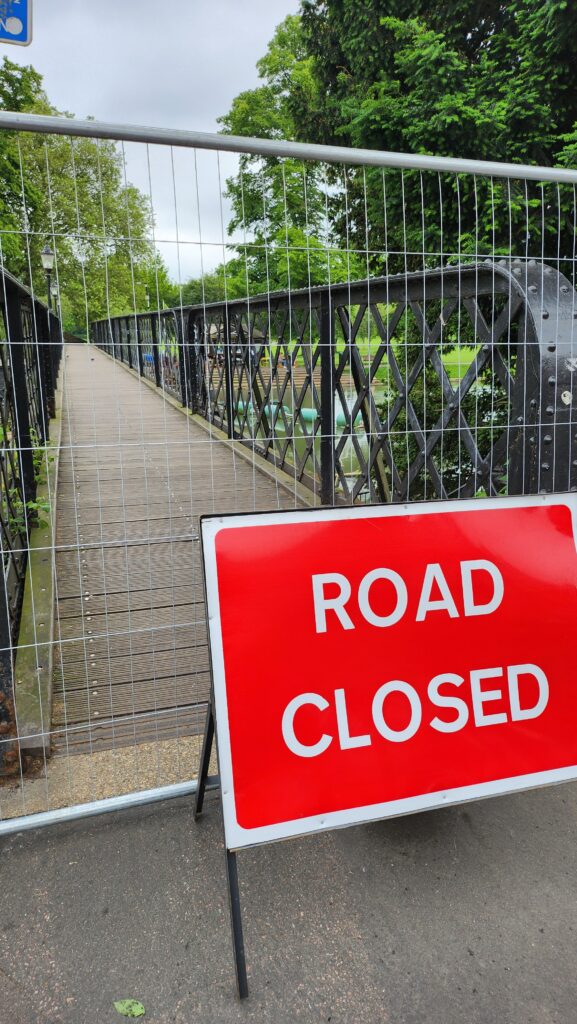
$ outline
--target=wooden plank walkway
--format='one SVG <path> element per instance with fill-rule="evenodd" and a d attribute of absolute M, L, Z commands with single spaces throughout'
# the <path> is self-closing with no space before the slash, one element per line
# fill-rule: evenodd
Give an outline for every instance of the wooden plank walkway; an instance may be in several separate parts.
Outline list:
<path fill-rule="evenodd" d="M 97 349 L 83 345 L 67 345 L 64 356 L 62 430 L 57 506 L 55 634 L 53 725 L 55 752 L 77 753 L 198 732 L 202 726 L 209 685 L 208 655 L 198 534 L 198 515 L 212 511 L 225 512 L 295 506 L 295 497 L 233 453 L 229 446 L 214 440 L 184 414 Z"/>

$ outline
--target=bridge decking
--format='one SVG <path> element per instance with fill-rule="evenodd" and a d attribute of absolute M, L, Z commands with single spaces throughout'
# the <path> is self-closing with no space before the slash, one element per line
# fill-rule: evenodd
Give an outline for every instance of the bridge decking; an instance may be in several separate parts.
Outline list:
<path fill-rule="evenodd" d="M 198 515 L 215 510 L 222 512 L 295 506 L 295 498 L 238 456 L 227 445 L 211 440 L 205 431 L 134 376 L 92 346 L 67 345 L 64 356 L 62 430 L 57 507 L 55 635 L 53 726 L 55 752 L 80 752 L 199 732 L 209 687 L 208 657 L 199 544 L 191 538 L 198 533 Z"/>

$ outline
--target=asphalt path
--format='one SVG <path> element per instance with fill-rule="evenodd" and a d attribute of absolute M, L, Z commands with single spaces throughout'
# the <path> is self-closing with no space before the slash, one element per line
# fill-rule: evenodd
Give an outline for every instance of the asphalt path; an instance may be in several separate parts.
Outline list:
<path fill-rule="evenodd" d="M 0 1024 L 120 1024 L 112 1002 L 132 996 L 146 1007 L 145 1022 L 188 1024 L 328 1022 L 339 1024 L 567 1024 L 577 1021 L 577 785 L 570 784 L 295 840 L 241 853 L 238 858 L 251 996 L 241 1005 L 235 996 L 219 802 L 209 795 L 202 820 L 195 826 L 188 798 L 0 839 L 2 894 L 0 918 Z"/>

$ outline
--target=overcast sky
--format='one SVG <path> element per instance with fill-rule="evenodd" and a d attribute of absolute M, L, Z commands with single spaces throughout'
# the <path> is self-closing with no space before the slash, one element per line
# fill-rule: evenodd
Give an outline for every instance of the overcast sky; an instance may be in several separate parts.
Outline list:
<path fill-rule="evenodd" d="M 15 62 L 32 65 L 42 74 L 49 99 L 58 109 L 101 120 L 204 131 L 218 131 L 217 117 L 227 112 L 235 95 L 258 84 L 256 61 L 263 55 L 278 23 L 298 9 L 298 0 L 60 0 L 33 0 L 33 41 L 29 47 L 0 44 L 0 53 Z M 159 245 L 174 277 L 184 279 L 200 269 L 199 220 L 200 215 L 205 269 L 222 259 L 222 220 L 228 215 L 220 200 L 216 155 L 202 152 L 197 159 L 200 200 L 197 204 L 193 155 L 175 150 L 176 205 L 180 245 L 176 247 L 176 218 L 170 152 L 166 150 L 152 154 L 152 190 L 158 239 L 169 239 Z M 149 190 L 148 173 L 143 147 L 128 146 L 129 177 L 144 190 Z M 232 169 L 231 158 L 221 158 L 221 179 Z"/>

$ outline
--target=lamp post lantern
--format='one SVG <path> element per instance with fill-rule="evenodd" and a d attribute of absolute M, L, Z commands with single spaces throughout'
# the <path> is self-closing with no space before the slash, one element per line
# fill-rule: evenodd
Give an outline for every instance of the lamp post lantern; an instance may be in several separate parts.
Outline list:
<path fill-rule="evenodd" d="M 47 243 L 42 250 L 41 253 L 42 266 L 46 273 L 47 285 L 48 309 L 52 310 L 51 274 L 54 266 L 55 257 L 54 253 Z"/>

